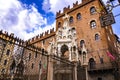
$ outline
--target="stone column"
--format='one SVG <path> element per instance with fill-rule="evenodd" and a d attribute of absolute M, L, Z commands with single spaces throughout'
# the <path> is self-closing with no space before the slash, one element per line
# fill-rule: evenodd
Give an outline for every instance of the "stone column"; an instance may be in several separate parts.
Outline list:
<path fill-rule="evenodd" d="M 78 49 L 76 45 L 76 59 L 78 62 Z"/>
<path fill-rule="evenodd" d="M 88 73 L 87 66 L 85 66 L 86 76 L 86 80 L 88 80 Z"/>
<path fill-rule="evenodd" d="M 75 64 L 74 69 L 73 80 L 77 80 L 77 63 L 75 61 L 74 66 Z"/>
<path fill-rule="evenodd" d="M 48 58 L 48 71 L 47 76 L 47 80 L 53 80 L 53 59 L 51 58 L 51 54 Z"/>
<path fill-rule="evenodd" d="M 71 53 L 72 55 L 71 47 L 69 47 L 69 59 L 71 62 Z"/>

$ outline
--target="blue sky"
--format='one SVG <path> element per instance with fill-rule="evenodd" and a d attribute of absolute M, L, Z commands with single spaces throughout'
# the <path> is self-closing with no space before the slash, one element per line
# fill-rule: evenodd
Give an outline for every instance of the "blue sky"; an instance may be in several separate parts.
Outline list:
<path fill-rule="evenodd" d="M 10 33 L 14 33 L 14 34 L 22 39 L 26 40 L 32 37 L 48 30 L 54 27 L 55 27 L 55 16 L 58 11 L 63 9 L 63 7 L 69 6 L 70 4 L 72 8 L 72 4 L 76 2 L 77 0 L 45 0 L 0 0 L 0 29 L 2 29 L 4 31 L 8 31 Z M 120 16 L 116 17 L 115 16 L 116 23 L 112 25 L 113 27 L 114 33 L 118 35 L 120 38 Z M 113 9 L 114 16 L 120 13 L 120 7 Z M 81 1 L 82 0 L 78 0 L 79 4 Z M 102 0 L 105 2 L 108 0 Z M 115 2 L 113 3 L 117 4 L 117 2 Z"/>

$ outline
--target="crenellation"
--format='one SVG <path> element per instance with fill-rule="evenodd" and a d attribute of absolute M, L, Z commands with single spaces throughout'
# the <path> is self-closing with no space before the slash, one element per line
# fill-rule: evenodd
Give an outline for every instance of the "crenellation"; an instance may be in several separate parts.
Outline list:
<path fill-rule="evenodd" d="M 29 39 L 28 41 L 29 43 L 32 42 L 32 39 Z"/>
<path fill-rule="evenodd" d="M 17 42 L 19 42 L 20 38 L 19 40 L 19 36 L 17 39 Z"/>
<path fill-rule="evenodd" d="M 40 36 L 40 38 L 42 38 L 44 33 L 41 33 Z"/>
<path fill-rule="evenodd" d="M 19 39 L 19 44 L 21 44 L 21 39 Z"/>
<path fill-rule="evenodd" d="M 4 34 L 7 34 L 7 31 L 4 31 Z"/>
<path fill-rule="evenodd" d="M 68 5 L 68 9 L 70 9 L 70 5 Z"/>
<path fill-rule="evenodd" d="M 51 30 L 50 28 L 50 33 L 53 33 L 54 32 L 54 28 L 52 28 Z"/>
<path fill-rule="evenodd" d="M 77 6 L 78 6 L 78 1 L 75 2 L 77 3 L 73 3 L 73 8 Z"/>
<path fill-rule="evenodd" d="M 14 33 L 11 33 L 9 36 L 9 37 L 12 41 L 14 38 Z M 7 36 L 7 32 L 5 35 Z"/>
<path fill-rule="evenodd" d="M 14 37 L 15 42 L 17 39 L 17 37 Z"/>
<path fill-rule="evenodd" d="M 77 0 L 74 4 L 73 2 L 73 7 L 71 7 L 71 9 L 69 4 L 67 8 L 65 7 L 63 8 L 63 12 L 61 13 L 60 9 L 59 12 L 56 13 L 56 18 L 65 13 L 69 13 L 70 11 L 75 9 L 75 8 L 85 4 L 86 3 L 90 1 L 93 1 L 91 0 L 82 0 L 82 3 L 78 3 L 78 2 Z"/>
<path fill-rule="evenodd" d="M 56 12 L 56 16 L 59 16 L 61 14 L 61 10 L 58 11 L 60 12 Z"/>
<path fill-rule="evenodd" d="M 67 7 L 69 8 L 64 7 L 63 9 L 63 13 L 67 13 L 70 9 L 70 6 Z"/>
<path fill-rule="evenodd" d="M 45 36 L 49 34 L 49 30 L 48 30 L 46 31 L 45 32 Z"/>
<path fill-rule="evenodd" d="M 37 37 L 33 37 L 35 41 L 36 38 Z"/>
<path fill-rule="evenodd" d="M 26 41 L 29 42 L 32 40 L 30 39 L 28 40 Z"/>
<path fill-rule="evenodd" d="M 37 40 L 39 36 L 39 33 L 36 37 Z"/>
<path fill-rule="evenodd" d="M 2 34 L 2 30 L 0 30 L 0 34 Z"/>
<path fill-rule="evenodd" d="M 32 41 L 34 41 L 34 37 L 33 36 Z"/>

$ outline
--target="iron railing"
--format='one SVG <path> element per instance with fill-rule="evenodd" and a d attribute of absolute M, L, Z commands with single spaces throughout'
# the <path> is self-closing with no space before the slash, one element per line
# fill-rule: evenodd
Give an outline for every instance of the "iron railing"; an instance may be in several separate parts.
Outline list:
<path fill-rule="evenodd" d="M 112 69 L 116 68 L 116 64 L 112 62 L 107 62 L 109 63 L 97 63 L 93 65 L 90 65 L 89 63 L 88 67 L 88 71 L 97 70 L 103 70 Z"/>

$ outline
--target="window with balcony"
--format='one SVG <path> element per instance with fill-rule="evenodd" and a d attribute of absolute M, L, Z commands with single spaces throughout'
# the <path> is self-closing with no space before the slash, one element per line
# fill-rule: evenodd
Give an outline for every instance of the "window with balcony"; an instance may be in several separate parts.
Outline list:
<path fill-rule="evenodd" d="M 90 14 L 92 14 L 92 15 L 96 13 L 96 10 L 94 6 L 90 8 Z"/>
<path fill-rule="evenodd" d="M 96 25 L 96 21 L 94 20 L 93 19 L 90 23 L 90 27 L 93 28 L 94 28 L 98 25 Z"/>

